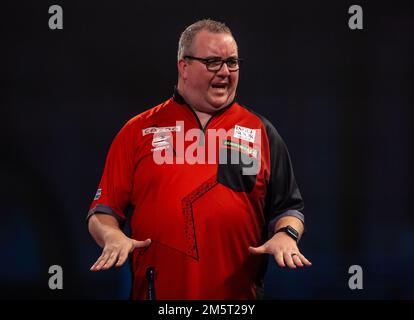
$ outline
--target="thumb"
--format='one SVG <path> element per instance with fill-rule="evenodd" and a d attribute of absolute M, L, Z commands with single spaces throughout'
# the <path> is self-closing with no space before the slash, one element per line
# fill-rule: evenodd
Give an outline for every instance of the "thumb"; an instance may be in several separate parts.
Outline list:
<path fill-rule="evenodd" d="M 249 252 L 253 254 L 259 255 L 262 254 L 266 254 L 267 252 L 266 248 L 263 244 L 262 246 L 256 247 L 249 246 Z"/>
<path fill-rule="evenodd" d="M 144 241 L 138 241 L 134 239 L 133 240 L 133 245 L 134 249 L 145 247 L 148 247 L 151 243 L 151 239 L 147 239 Z"/>

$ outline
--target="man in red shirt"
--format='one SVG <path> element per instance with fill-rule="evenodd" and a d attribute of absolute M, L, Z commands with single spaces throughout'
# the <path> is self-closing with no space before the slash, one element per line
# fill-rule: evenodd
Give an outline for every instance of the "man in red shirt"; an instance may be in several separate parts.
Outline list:
<path fill-rule="evenodd" d="M 161 104 L 140 114 L 128 121 L 113 141 L 107 157 L 104 172 L 88 215 L 89 231 L 104 251 L 91 268 L 92 272 L 122 266 L 131 252 L 133 281 L 131 298 L 138 299 L 153 298 L 164 299 L 257 299 L 262 285 L 268 254 L 273 255 L 279 266 L 293 268 L 311 264 L 299 251 L 297 243 L 304 231 L 303 202 L 295 180 L 287 149 L 278 133 L 268 120 L 235 102 L 240 63 L 237 45 L 228 27 L 222 23 L 210 20 L 201 20 L 188 27 L 182 34 L 179 42 L 178 63 L 179 79 L 173 97 Z M 127 237 L 122 230 L 128 207 L 134 209 L 131 218 L 131 236 Z"/>

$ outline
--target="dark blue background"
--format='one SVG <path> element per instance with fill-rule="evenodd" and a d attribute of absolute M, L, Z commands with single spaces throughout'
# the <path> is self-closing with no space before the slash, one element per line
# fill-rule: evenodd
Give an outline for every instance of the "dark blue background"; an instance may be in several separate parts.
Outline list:
<path fill-rule="evenodd" d="M 67 298 L 71 299 L 126 298 L 129 292 L 128 266 L 103 273 L 90 273 L 89 268 L 101 252 L 87 232 L 85 217 L 101 175 L 107 150 L 115 134 L 128 119 L 170 97 L 177 78 L 176 57 L 178 37 L 185 27 L 198 19 L 208 17 L 225 21 L 232 29 L 238 43 L 240 56 L 247 60 L 241 69 L 238 101 L 266 116 L 274 123 L 289 147 L 298 183 L 304 196 L 307 231 L 300 248 L 313 262 L 313 267 L 300 270 L 280 269 L 271 261 L 266 279 L 267 298 L 346 299 L 384 298 L 389 299 L 414 298 L 414 218 L 412 210 L 413 182 L 413 103 L 414 12 L 407 3 L 394 1 L 386 4 L 376 1 L 164 1 L 89 1 L 34 1 L 4 2 L 0 11 L 2 60 L 1 65 L 1 151 L 0 298 Z M 364 30 L 352 31 L 348 28 L 348 8 L 353 4 L 360 4 L 364 11 Z M 56 3 L 63 7 L 64 30 L 51 31 L 48 27 L 48 7 Z M 48 287 L 48 267 L 55 264 L 62 265 L 64 273 L 64 289 L 52 291 Z M 348 289 L 348 267 L 360 264 L 364 272 L 364 290 Z"/>

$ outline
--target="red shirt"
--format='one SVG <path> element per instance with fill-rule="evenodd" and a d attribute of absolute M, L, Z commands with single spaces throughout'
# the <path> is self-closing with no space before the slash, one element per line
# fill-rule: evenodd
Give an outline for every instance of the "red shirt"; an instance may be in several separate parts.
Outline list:
<path fill-rule="evenodd" d="M 148 283 L 145 274 L 148 267 L 155 267 L 154 283 L 156 299 L 256 299 L 256 290 L 261 287 L 265 268 L 266 256 L 257 256 L 249 254 L 248 247 L 261 245 L 266 237 L 266 227 L 270 221 L 286 215 L 293 215 L 303 220 L 303 202 L 296 184 L 287 150 L 282 140 L 274 128 L 267 120 L 235 102 L 216 113 L 202 129 L 194 112 L 176 91 L 173 98 L 133 118 L 122 128 L 111 145 L 97 194 L 91 205 L 88 217 L 96 212 L 114 215 L 121 223 L 125 220 L 127 207 L 132 206 L 131 225 L 131 238 L 138 240 L 152 239 L 152 244 L 148 248 L 135 250 L 131 258 L 133 274 L 132 299 L 145 299 Z M 212 129 L 225 129 L 230 135 L 214 139 L 209 135 Z M 242 159 L 243 163 L 230 163 L 232 155 Z M 157 164 L 157 159 L 166 160 L 165 164 Z M 250 170 L 249 174 L 243 174 L 242 170 Z M 226 154 L 228 161 L 222 164 Z"/>

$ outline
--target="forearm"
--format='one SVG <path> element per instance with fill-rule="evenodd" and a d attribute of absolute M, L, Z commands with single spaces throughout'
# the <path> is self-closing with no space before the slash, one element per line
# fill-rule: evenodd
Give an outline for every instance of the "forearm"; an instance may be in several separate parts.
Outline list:
<path fill-rule="evenodd" d="M 284 216 L 277 221 L 274 228 L 274 232 L 279 229 L 288 225 L 292 226 L 294 229 L 298 231 L 299 235 L 299 240 L 302 236 L 304 231 L 304 226 L 302 221 L 296 217 L 292 216 Z"/>
<path fill-rule="evenodd" d="M 90 233 L 99 246 L 103 248 L 105 245 L 105 241 L 106 237 L 110 234 L 117 233 L 123 233 L 120 228 L 119 224 L 115 217 L 107 214 L 100 214 L 99 213 L 92 215 L 89 219 L 88 224 L 88 228 Z"/>

